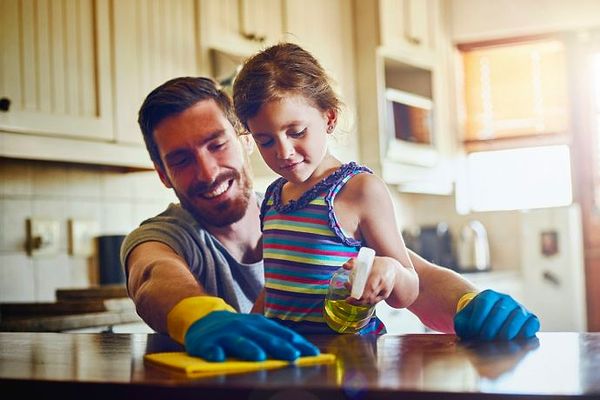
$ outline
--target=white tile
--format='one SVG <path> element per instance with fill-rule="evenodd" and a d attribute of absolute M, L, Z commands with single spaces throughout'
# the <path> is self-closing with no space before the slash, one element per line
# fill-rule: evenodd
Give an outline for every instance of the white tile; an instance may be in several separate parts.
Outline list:
<path fill-rule="evenodd" d="M 131 174 L 134 187 L 134 197 L 139 200 L 157 200 L 164 199 L 169 200 L 173 198 L 172 190 L 165 187 L 156 172 L 152 171 L 142 172 Z"/>
<path fill-rule="evenodd" d="M 103 205 L 104 201 L 100 200 L 74 199 L 70 199 L 67 201 L 66 214 L 66 219 L 79 219 L 92 220 L 100 222 L 102 217 L 103 209 Z"/>
<path fill-rule="evenodd" d="M 169 204 L 169 202 L 165 201 L 166 202 L 138 203 L 133 205 L 133 224 L 137 227 L 142 222 L 147 219 L 155 216 L 165 211 Z"/>
<path fill-rule="evenodd" d="M 101 191 L 103 199 L 111 200 L 114 199 L 132 199 L 134 196 L 134 187 L 133 180 L 131 176 L 133 174 L 115 172 L 111 171 L 107 171 L 101 174 Z"/>
<path fill-rule="evenodd" d="M 66 195 L 94 199 L 100 199 L 102 194 L 102 181 L 103 173 L 97 169 L 86 168 L 79 166 L 75 166 L 71 167 L 68 167 L 66 173 L 67 183 L 65 193 Z"/>
<path fill-rule="evenodd" d="M 67 288 L 71 286 L 68 255 L 64 254 L 54 256 L 50 256 L 46 258 L 33 259 L 36 296 L 36 301 L 41 302 L 52 301 L 56 300 L 55 289 L 63 288 Z"/>
<path fill-rule="evenodd" d="M 27 162 L 14 160 L 0 159 L 0 196 L 27 196 L 32 194 L 32 173 L 31 164 Z"/>
<path fill-rule="evenodd" d="M 0 255 L 0 302 L 31 302 L 36 300 L 35 291 L 35 284 L 32 259 L 23 254 L 16 254 L 14 255 Z"/>
<path fill-rule="evenodd" d="M 57 196 L 64 197 L 67 183 L 67 177 L 66 168 L 63 166 L 50 163 L 37 163 L 32 165 L 33 194 L 36 196 Z"/>
<path fill-rule="evenodd" d="M 26 220 L 32 216 L 32 201 L 24 199 L 23 200 L 11 199 L 0 199 L 0 207 L 1 213 L 0 218 L 2 234 L 0 236 L 0 252 L 20 253 L 24 254 L 26 250 L 27 228 Z"/>
<path fill-rule="evenodd" d="M 106 201 L 103 205 L 102 217 L 100 223 L 100 233 L 104 235 L 123 234 L 127 234 L 136 227 L 133 221 L 133 206 L 131 202 Z"/>
<path fill-rule="evenodd" d="M 91 283 L 89 274 L 90 262 L 90 258 L 86 257 L 69 257 L 69 287 L 89 287 Z"/>

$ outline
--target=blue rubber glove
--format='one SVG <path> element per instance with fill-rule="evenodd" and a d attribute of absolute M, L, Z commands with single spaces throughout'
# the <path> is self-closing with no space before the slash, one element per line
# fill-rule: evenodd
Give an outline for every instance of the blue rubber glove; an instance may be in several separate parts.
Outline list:
<path fill-rule="evenodd" d="M 301 356 L 314 356 L 320 353 L 319 349 L 299 334 L 259 314 L 241 314 L 228 311 L 213 311 L 192 324 L 185 334 L 184 344 L 186 351 L 189 355 L 201 357 L 207 360 L 217 362 L 223 361 L 228 357 L 254 361 L 262 361 L 268 357 L 272 358 L 293 361 Z"/>
<path fill-rule="evenodd" d="M 464 308 L 455 315 L 454 322 L 456 334 L 462 339 L 471 339 L 491 341 L 496 340 L 511 340 L 518 337 L 529 338 L 534 336 L 540 330 L 540 323 L 537 317 L 517 302 L 511 296 L 490 290 L 486 290 L 476 295 Z"/>

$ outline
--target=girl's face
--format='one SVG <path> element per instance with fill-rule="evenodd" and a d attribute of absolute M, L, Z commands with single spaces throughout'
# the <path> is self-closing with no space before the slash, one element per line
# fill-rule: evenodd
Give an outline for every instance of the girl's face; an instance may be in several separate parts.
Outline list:
<path fill-rule="evenodd" d="M 266 103 L 262 106 L 256 116 L 248 120 L 247 125 L 265 162 L 274 172 L 283 177 L 289 182 L 299 184 L 314 179 L 320 179 L 320 175 L 325 172 L 322 163 L 328 154 L 327 145 L 328 126 L 334 126 L 337 115 L 334 110 L 324 112 L 315 107 L 300 95 L 291 95 L 284 98 Z"/>

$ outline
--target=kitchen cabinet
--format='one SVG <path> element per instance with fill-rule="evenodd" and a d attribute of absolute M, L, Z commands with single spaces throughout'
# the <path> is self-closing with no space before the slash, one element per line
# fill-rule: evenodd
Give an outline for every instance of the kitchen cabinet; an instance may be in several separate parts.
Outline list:
<path fill-rule="evenodd" d="M 400 191 L 441 194 L 450 194 L 453 189 L 453 159 L 455 148 L 452 118 L 449 111 L 451 46 L 448 38 L 446 21 L 442 18 L 445 3 L 437 0 L 419 2 L 365 1 L 354 1 L 355 8 L 358 118 L 361 158 L 390 185 L 397 185 Z M 404 140 L 398 140 L 391 111 L 390 91 L 401 94 L 407 98 L 417 98 L 430 104 L 430 116 L 431 143 L 425 144 Z M 422 33 L 422 39 L 410 40 L 413 31 Z M 411 7 L 419 9 L 411 11 Z"/>
<path fill-rule="evenodd" d="M 227 54 L 239 56 L 247 56 L 257 51 L 262 47 L 280 41 L 283 31 L 283 9 L 282 0 L 199 0 L 201 36 L 202 46 L 208 49 L 215 49 Z"/>
<path fill-rule="evenodd" d="M 431 54 L 435 52 L 437 35 L 437 31 L 439 24 L 439 6 L 436 0 L 379 0 L 379 10 L 381 45 L 401 52 Z"/>
<path fill-rule="evenodd" d="M 151 90 L 171 78 L 182 76 L 198 76 L 200 65 L 196 52 L 198 44 L 196 9 L 194 0 L 126 1 L 113 0 L 112 4 L 113 20 L 113 36 L 112 49 L 114 57 L 114 86 L 115 140 L 120 143 L 143 144 L 143 140 L 137 121 L 137 114 L 144 99 Z"/>
<path fill-rule="evenodd" d="M 195 0 L 122 1 L 110 0 L 88 0 L 59 2 L 3 0 L 0 19 L 3 47 L 0 81 L 0 96 L 11 99 L 10 110 L 0 113 L 0 156 L 22 158 L 86 163 L 147 169 L 153 168 L 136 121 L 139 107 L 150 90 L 172 77 L 199 74 L 197 9 Z"/>
<path fill-rule="evenodd" d="M 111 56 L 109 48 L 110 32 L 109 0 L 89 0 L 58 2 L 48 1 L 3 0 L 0 6 L 0 40 L 2 51 L 0 55 L 0 96 L 10 102 L 8 109 L 0 112 L 0 130 L 7 132 L 29 133 L 56 136 L 101 139 L 112 139 Z"/>

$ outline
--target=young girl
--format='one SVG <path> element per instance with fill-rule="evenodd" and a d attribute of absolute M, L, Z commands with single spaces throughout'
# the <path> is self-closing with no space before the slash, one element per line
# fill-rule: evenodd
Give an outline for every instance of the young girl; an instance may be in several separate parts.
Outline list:
<path fill-rule="evenodd" d="M 265 290 L 252 311 L 263 312 L 267 317 L 274 318 L 302 333 L 334 333 L 326 324 L 323 315 L 324 300 L 332 274 L 343 265 L 347 269 L 353 268 L 353 259 L 362 245 L 373 248 L 377 254 L 362 297 L 356 304 L 372 306 L 383 299 L 394 308 L 408 307 L 418 296 L 418 278 L 396 224 L 392 201 L 385 184 L 368 169 L 353 162 L 343 164 L 328 151 L 327 140 L 335 128 L 340 108 L 340 102 L 319 62 L 309 53 L 295 44 L 283 43 L 268 48 L 247 60 L 234 82 L 233 95 L 236 112 L 243 125 L 252 135 L 266 164 L 281 177 L 271 184 L 266 192 L 261 211 L 265 276 Z M 385 326 L 375 315 L 358 334 L 385 333 Z"/>

